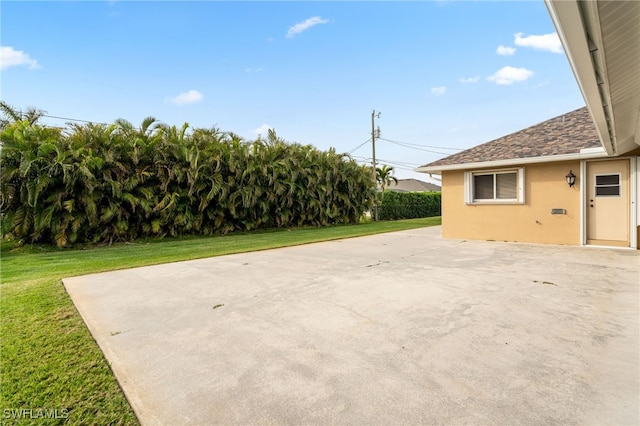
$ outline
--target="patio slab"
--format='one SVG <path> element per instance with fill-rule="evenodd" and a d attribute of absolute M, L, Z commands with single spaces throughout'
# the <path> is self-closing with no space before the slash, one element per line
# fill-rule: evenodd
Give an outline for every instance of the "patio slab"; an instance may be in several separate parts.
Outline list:
<path fill-rule="evenodd" d="M 67 278 L 63 283 L 110 365 L 142 424 L 355 424 L 640 424 L 640 255 L 639 251 L 441 239 L 440 226 L 366 237 Z"/>

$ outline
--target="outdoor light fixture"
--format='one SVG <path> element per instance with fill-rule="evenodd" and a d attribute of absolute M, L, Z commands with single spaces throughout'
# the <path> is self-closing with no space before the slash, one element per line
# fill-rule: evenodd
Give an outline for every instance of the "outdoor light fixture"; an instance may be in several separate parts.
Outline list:
<path fill-rule="evenodd" d="M 576 176 L 573 173 L 571 169 L 570 171 L 566 176 L 566 180 L 569 186 L 569 187 L 573 187 L 575 183 Z"/>

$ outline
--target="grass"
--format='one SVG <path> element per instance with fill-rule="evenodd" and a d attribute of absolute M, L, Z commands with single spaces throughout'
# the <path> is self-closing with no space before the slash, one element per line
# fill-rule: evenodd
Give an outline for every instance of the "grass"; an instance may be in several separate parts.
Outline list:
<path fill-rule="evenodd" d="M 17 246 L 5 241 L 1 246 L 0 325 L 0 424 L 137 424 L 137 420 L 100 350 L 88 331 L 61 283 L 61 278 L 98 272 L 296 245 L 439 225 L 441 221 L 438 217 L 387 222 L 368 222 L 362 224 L 288 230 L 266 231 L 217 237 L 196 237 L 141 241 L 104 247 L 65 250 L 47 246 Z M 27 418 L 18 419 L 18 414 Z M 32 410 L 18 412 L 10 410 Z"/>

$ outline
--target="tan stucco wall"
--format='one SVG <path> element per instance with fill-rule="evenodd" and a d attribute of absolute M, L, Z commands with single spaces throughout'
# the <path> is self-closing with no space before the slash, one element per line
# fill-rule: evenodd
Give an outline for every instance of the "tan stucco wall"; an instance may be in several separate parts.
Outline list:
<path fill-rule="evenodd" d="M 525 203 L 514 205 L 466 205 L 464 199 L 464 171 L 448 171 L 442 173 L 442 234 L 446 238 L 492 240 L 578 245 L 580 241 L 580 165 L 578 161 L 569 162 L 538 164 L 520 166 L 525 168 Z M 570 188 L 564 179 L 570 169 L 577 177 L 575 186 Z M 566 215 L 551 215 L 551 208 L 561 208 L 566 210 Z"/>

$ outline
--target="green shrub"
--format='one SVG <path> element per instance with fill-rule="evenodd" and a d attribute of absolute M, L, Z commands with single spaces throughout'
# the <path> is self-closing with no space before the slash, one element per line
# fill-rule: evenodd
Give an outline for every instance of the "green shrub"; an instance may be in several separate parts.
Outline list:
<path fill-rule="evenodd" d="M 385 191 L 384 196 L 380 204 L 379 211 L 379 218 L 382 220 L 393 220 L 440 216 L 441 214 L 441 193 L 437 192 L 403 192 Z"/>
<path fill-rule="evenodd" d="M 72 126 L 64 132 L 23 121 L 14 122 L 0 130 L 0 179 L 0 219 L 3 235 L 28 243 L 39 242 L 54 243 L 61 247 L 76 243 L 126 241 L 148 236 L 207 235 L 258 229 L 344 223 L 355 223 L 372 204 L 374 185 L 369 171 L 349 157 L 331 150 L 321 151 L 312 146 L 286 143 L 271 131 L 267 140 L 247 141 L 232 133 L 221 132 L 216 129 L 192 129 L 186 124 L 180 128 L 166 126 L 150 117 L 137 129 L 122 119 L 111 125 L 91 124 Z"/>

